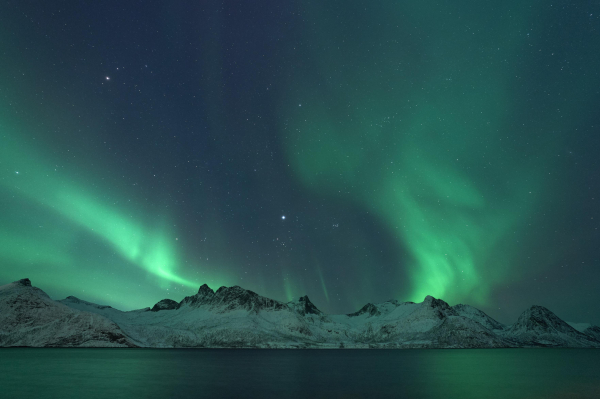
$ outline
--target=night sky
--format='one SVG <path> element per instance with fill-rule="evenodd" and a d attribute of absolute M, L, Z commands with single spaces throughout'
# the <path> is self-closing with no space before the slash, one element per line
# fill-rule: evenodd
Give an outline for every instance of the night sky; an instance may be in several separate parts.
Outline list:
<path fill-rule="evenodd" d="M 600 3 L 591 1 L 316 1 L 32 1 L 4 1 L 0 8 L 0 285 L 25 277 L 57 299 L 70 295 L 126 310 L 151 306 L 163 297 L 179 301 L 206 283 L 212 288 L 237 285 L 285 302 L 307 294 L 320 310 L 330 313 L 352 313 L 367 303 L 391 299 L 420 302 L 429 294 L 451 303 L 469 303 L 508 324 L 532 304 L 545 305 L 566 321 L 600 323 Z"/>

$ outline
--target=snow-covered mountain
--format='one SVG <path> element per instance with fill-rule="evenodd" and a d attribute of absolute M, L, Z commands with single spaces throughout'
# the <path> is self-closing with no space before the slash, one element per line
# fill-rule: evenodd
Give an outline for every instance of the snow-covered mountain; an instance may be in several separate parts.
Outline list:
<path fill-rule="evenodd" d="M 0 287 L 0 346 L 67 347 L 133 347 L 137 345 L 120 330 L 119 326 L 109 319 L 93 313 L 78 311 L 53 300 L 44 292 L 38 288 L 32 287 L 29 279 L 23 279 Z"/>
<path fill-rule="evenodd" d="M 600 341 L 600 327 L 593 325 L 591 325 L 583 331 L 582 332 L 586 335 L 591 337 L 599 341 Z"/>
<path fill-rule="evenodd" d="M 180 303 L 166 298 L 149 308 L 125 312 L 106 306 L 99 305 L 70 296 L 60 301 L 53 301 L 42 291 L 25 279 L 0 287 L 0 346 L 100 346 L 306 348 L 490 348 L 534 346 L 600 347 L 599 338 L 578 331 L 543 307 L 533 307 L 525 312 L 513 326 L 504 326 L 479 310 L 467 305 L 450 306 L 442 300 L 427 296 L 422 303 L 391 301 L 366 305 L 357 312 L 346 315 L 327 315 L 321 311 L 305 296 L 286 303 L 264 297 L 238 286 L 220 288 L 214 291 L 206 285 L 201 286 L 197 294 L 184 298 Z"/>
<path fill-rule="evenodd" d="M 507 327 L 502 324 L 498 322 L 483 312 L 469 305 L 459 304 L 452 307 L 453 310 L 456 311 L 458 315 L 466 317 L 475 321 L 479 323 L 488 329 L 496 332 L 503 331 Z"/>
<path fill-rule="evenodd" d="M 552 312 L 546 308 L 541 306 L 532 306 L 520 315 L 516 323 L 515 323 L 505 330 L 505 337 L 512 340 L 522 346 L 568 347 L 600 347 L 598 344 L 599 341 L 592 337 L 580 332 L 559 318 Z"/>
<path fill-rule="evenodd" d="M 578 331 L 582 333 L 595 339 L 600 341 L 600 327 L 593 325 L 589 323 L 577 323 L 567 322 L 569 325 Z"/>

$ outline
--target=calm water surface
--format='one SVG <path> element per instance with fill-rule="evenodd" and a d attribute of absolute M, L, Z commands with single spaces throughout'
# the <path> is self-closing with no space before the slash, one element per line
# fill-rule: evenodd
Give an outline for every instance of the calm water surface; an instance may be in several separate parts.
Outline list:
<path fill-rule="evenodd" d="M 187 398 L 210 397 L 322 397 L 359 398 L 394 397 L 417 398 L 600 398 L 600 350 L 548 349 L 488 350 L 163 350 L 141 349 L 43 349 L 16 348 L 0 350 L 0 398 Z"/>

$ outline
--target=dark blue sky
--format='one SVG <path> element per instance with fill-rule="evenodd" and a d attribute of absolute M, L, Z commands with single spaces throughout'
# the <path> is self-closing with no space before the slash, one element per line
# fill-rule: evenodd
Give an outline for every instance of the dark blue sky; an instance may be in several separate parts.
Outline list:
<path fill-rule="evenodd" d="M 307 293 L 324 312 L 352 312 L 366 303 L 394 299 L 420 301 L 427 293 L 454 303 L 469 303 L 508 323 L 530 304 L 545 305 L 567 321 L 600 323 L 597 308 L 600 277 L 598 221 L 599 75 L 598 4 L 506 2 L 502 4 L 427 2 L 411 5 L 300 1 L 222 2 L 17 2 L 0 6 L 0 139 L 0 242 L 1 278 L 6 282 L 26 277 L 56 298 L 69 295 L 126 309 L 148 306 L 165 297 L 179 300 L 201 286 L 239 285 L 283 302 Z"/>

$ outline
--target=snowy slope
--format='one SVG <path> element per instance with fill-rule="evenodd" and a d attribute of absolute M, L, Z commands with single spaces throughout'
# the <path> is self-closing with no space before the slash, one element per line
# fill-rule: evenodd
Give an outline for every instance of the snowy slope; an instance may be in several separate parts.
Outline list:
<path fill-rule="evenodd" d="M 166 299 L 149 308 L 125 312 L 72 297 L 59 301 L 53 301 L 42 291 L 31 286 L 27 279 L 0 287 L 0 346 L 51 346 L 110 346 L 175 347 L 343 348 L 486 348 L 538 346 L 600 347 L 600 342 L 594 336 L 581 333 L 544 308 L 534 307 L 523 313 L 516 323 L 508 327 L 499 323 L 479 310 L 467 305 L 450 306 L 442 300 L 427 296 L 422 303 L 391 301 L 366 305 L 357 312 L 346 315 L 327 315 L 321 311 L 305 296 L 286 303 L 267 298 L 240 287 L 221 287 L 215 291 L 205 285 L 201 286 L 197 294 L 184 298 L 180 303 Z"/>
<path fill-rule="evenodd" d="M 593 338 L 598 341 L 600 341 L 600 327 L 593 325 L 591 325 L 583 331 L 581 332 L 588 336 Z"/>
<path fill-rule="evenodd" d="M 485 313 L 469 305 L 459 304 L 452 307 L 459 315 L 466 317 L 472 320 L 476 321 L 485 327 L 493 331 L 503 331 L 506 327 L 492 318 Z"/>
<path fill-rule="evenodd" d="M 117 347 L 136 346 L 120 329 L 115 323 L 105 317 L 72 309 L 51 299 L 41 290 L 31 286 L 29 279 L 23 279 L 0 287 L 0 346 L 32 346 L 36 347 L 49 346 L 72 347 Z"/>
<path fill-rule="evenodd" d="M 559 318 L 547 308 L 540 306 L 532 306 L 520 315 L 516 323 L 507 328 L 505 331 L 504 337 L 517 343 L 522 346 L 568 347 L 600 347 L 600 342 L 594 338 L 580 332 Z"/>
<path fill-rule="evenodd" d="M 505 347 L 511 345 L 475 321 L 459 315 L 445 302 L 428 296 L 423 303 L 389 301 L 381 304 L 366 306 L 367 311 L 360 311 L 350 315 L 325 315 L 305 296 L 287 304 L 263 297 L 240 287 L 221 287 L 215 292 L 204 284 L 197 294 L 186 298 L 176 307 L 170 301 L 168 307 L 154 306 L 155 312 L 141 311 L 121 312 L 114 309 L 68 298 L 62 302 L 81 310 L 98 313 L 111 318 L 131 337 L 145 346 L 158 347 L 190 346 L 197 347 L 344 347 L 442 348 L 453 347 Z"/>
<path fill-rule="evenodd" d="M 595 339 L 600 341 L 600 327 L 593 325 L 589 323 L 577 323 L 567 322 L 569 325 L 578 331 L 582 333 Z"/>

